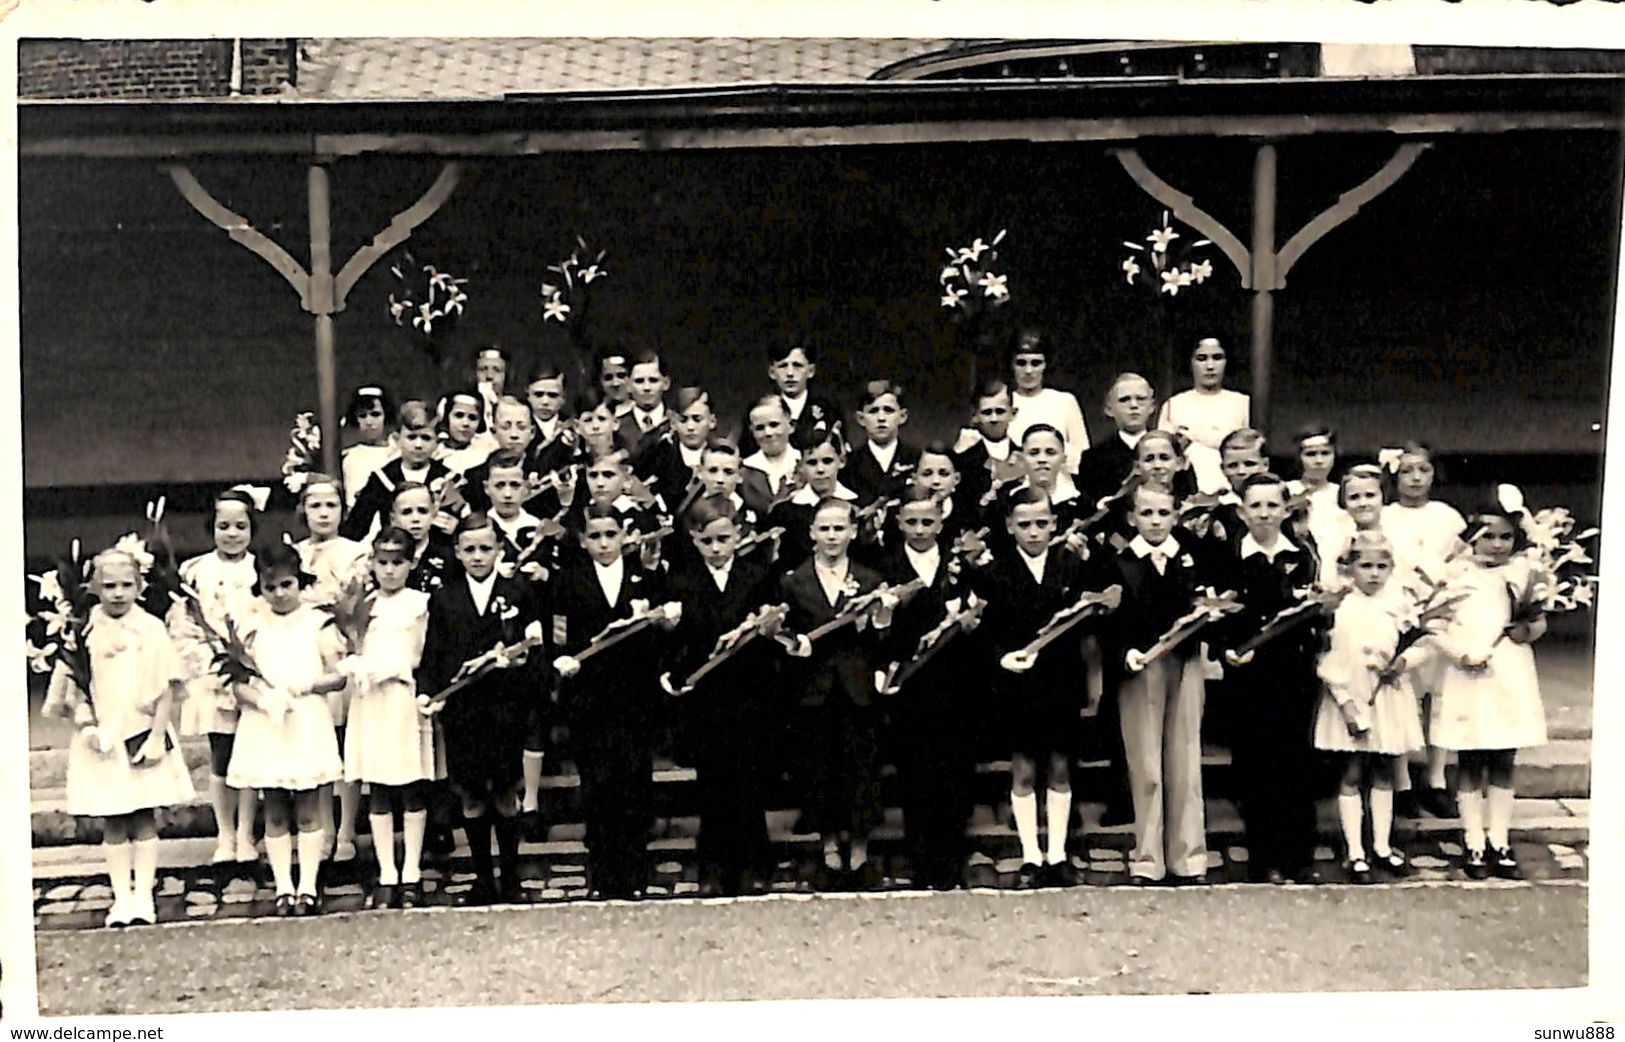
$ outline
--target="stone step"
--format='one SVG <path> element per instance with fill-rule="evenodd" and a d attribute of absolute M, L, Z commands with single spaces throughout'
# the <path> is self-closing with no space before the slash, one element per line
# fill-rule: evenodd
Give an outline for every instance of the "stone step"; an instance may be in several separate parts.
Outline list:
<path fill-rule="evenodd" d="M 1515 786 L 1520 797 L 1531 799 L 1589 798 L 1590 792 L 1589 740 L 1561 739 L 1519 754 Z M 65 789 L 41 788 L 34 790 L 31 811 L 32 839 L 37 846 L 100 841 L 94 820 L 76 818 L 66 812 Z M 696 773 L 694 769 L 665 764 L 653 771 L 656 815 L 679 816 L 694 809 Z M 573 820 L 580 816 L 579 779 L 570 763 L 558 765 L 570 773 L 545 775 L 542 780 L 542 815 L 546 821 Z M 212 810 L 202 795 L 192 801 L 158 811 L 159 834 L 166 838 L 212 835 L 215 829 Z M 971 794 L 974 802 L 997 806 L 1007 800 L 1009 763 L 1002 760 L 978 764 Z M 1219 747 L 1204 751 L 1204 787 L 1209 796 L 1222 797 L 1231 792 L 1230 754 Z M 1106 764 L 1085 762 L 1074 772 L 1074 785 L 1084 794 L 1097 793 L 1109 781 Z M 894 770 L 888 767 L 883 772 L 882 801 L 896 803 L 900 794 Z M 194 782 L 200 795 L 208 790 L 207 759 L 194 766 Z M 786 785 L 779 785 L 769 794 L 787 803 L 795 798 Z"/>
<path fill-rule="evenodd" d="M 1544 800 L 1519 798 L 1515 806 L 1511 832 L 1518 841 L 1554 844 L 1588 843 L 1589 836 L 1589 799 Z M 37 847 L 33 852 L 34 880 L 95 879 L 104 873 L 100 844 L 79 843 Z M 978 806 L 965 829 L 975 854 L 997 861 L 1019 856 L 1019 842 L 1005 807 Z M 1085 802 L 1076 808 L 1071 837 L 1074 850 L 1111 849 L 1120 855 L 1132 845 L 1132 826 L 1099 826 L 1103 805 Z M 650 851 L 683 862 L 691 862 L 701 822 L 692 816 L 656 820 L 649 844 Z M 206 870 L 215 845 L 212 836 L 161 838 L 159 864 L 163 869 Z M 815 857 L 821 844 L 818 835 L 797 831 L 795 811 L 777 811 L 769 814 L 770 836 L 782 859 Z M 532 859 L 582 858 L 586 853 L 583 825 L 570 823 L 551 826 L 545 841 L 522 844 L 522 855 Z M 1208 842 L 1211 850 L 1242 847 L 1245 840 L 1240 814 L 1229 800 L 1216 799 L 1208 801 Z M 1421 840 L 1449 843 L 1459 840 L 1460 821 L 1425 817 L 1413 823 L 1403 821 L 1396 826 L 1396 842 L 1406 844 Z M 888 856 L 900 850 L 904 834 L 902 814 L 893 807 L 871 835 L 871 849 L 879 856 Z M 1332 801 L 1321 801 L 1317 825 L 1321 843 L 1340 849 L 1341 835 Z M 370 863 L 370 837 L 359 837 L 360 861 Z M 467 848 L 459 845 L 453 862 L 467 860 Z"/>

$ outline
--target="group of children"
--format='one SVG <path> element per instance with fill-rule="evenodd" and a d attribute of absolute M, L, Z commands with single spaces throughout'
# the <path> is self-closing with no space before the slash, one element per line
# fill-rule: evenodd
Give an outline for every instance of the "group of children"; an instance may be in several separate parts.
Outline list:
<path fill-rule="evenodd" d="M 1467 875 L 1518 874 L 1508 835 L 1515 750 L 1546 741 L 1532 652 L 1544 620 L 1513 622 L 1507 587 L 1519 588 L 1517 519 L 1492 506 L 1468 519 L 1433 499 L 1428 450 L 1409 446 L 1394 472 L 1358 465 L 1337 476 L 1334 432 L 1308 429 L 1296 438 L 1299 480 L 1276 477 L 1241 396 L 1223 390 L 1223 347 L 1206 339 L 1192 353 L 1195 386 L 1159 413 L 1148 381 L 1123 373 L 1104 398 L 1113 434 L 1090 447 L 1077 399 L 1044 384 L 1048 345 L 1025 332 L 1011 346 L 1009 377 L 980 385 L 957 443 L 908 444 L 906 394 L 886 380 L 867 384 L 853 416 L 811 391 L 817 362 L 805 344 L 776 347 L 738 440 L 725 437 L 706 388 L 676 386 L 658 353 L 598 353 L 588 387 L 545 365 L 516 384 L 500 351 L 480 352 L 478 385 L 430 403 L 358 388 L 344 417 L 355 436 L 339 476 L 302 475 L 299 542 L 258 542 L 256 497 L 236 488 L 215 497 L 208 528 L 215 548 L 181 567 L 207 626 L 178 605 L 163 626 L 134 605 L 143 578 L 133 556 L 109 550 L 94 562 L 97 736 L 76 738 L 70 761 L 70 810 L 102 817 L 116 901 L 108 922 L 151 921 L 152 809 L 192 795 L 166 723 L 173 700 L 183 732 L 209 735 L 218 862 L 256 861 L 255 802 L 261 799 L 278 915 L 318 912 L 322 862 L 352 857 L 362 788 L 378 867 L 374 907 L 418 905 L 426 843 L 463 829 L 476 873 L 465 903 L 519 900 L 518 845 L 537 815 L 544 756 L 562 724 L 579 773 L 594 894 L 637 897 L 647 881 L 653 752 L 677 732 L 679 758 L 696 768 L 704 892 L 741 895 L 765 886 L 774 871 L 765 815 L 784 788 L 823 844 L 817 886 L 870 888 L 880 880 L 867 840 L 882 814 L 882 764 L 895 763 L 915 884 L 960 886 L 976 762 L 1008 756 L 1022 886 L 1070 885 L 1079 749 L 1099 750 L 1125 782 L 1134 825 L 1130 883 L 1202 883 L 1208 870 L 1201 756 L 1204 729 L 1229 744 L 1254 881 L 1312 881 L 1319 751 L 1341 760 L 1337 804 L 1352 878 L 1409 871 L 1391 836 L 1395 814 L 1461 816 Z M 1399 656 L 1405 586 L 1418 570 L 1468 591 L 1453 618 Z M 228 683 L 211 664 L 227 626 L 243 635 L 258 676 Z M 1427 751 L 1426 785 L 1412 791 L 1408 760 Z M 343 606 L 363 581 L 370 591 L 360 623 Z M 1451 753 L 1458 761 L 1454 802 L 1443 775 Z"/>

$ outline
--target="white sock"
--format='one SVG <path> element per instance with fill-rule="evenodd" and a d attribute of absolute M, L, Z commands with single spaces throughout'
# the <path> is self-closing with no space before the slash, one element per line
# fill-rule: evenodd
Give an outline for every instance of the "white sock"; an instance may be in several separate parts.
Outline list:
<path fill-rule="evenodd" d="M 1485 844 L 1484 820 L 1485 816 L 1485 799 L 1481 792 L 1475 790 L 1470 792 L 1458 792 L 1457 797 L 1465 845 L 1469 850 L 1483 852 Z"/>
<path fill-rule="evenodd" d="M 523 801 L 521 807 L 522 813 L 532 813 L 539 811 L 539 791 L 544 759 L 544 753 L 525 749 L 522 760 L 523 790 Z"/>
<path fill-rule="evenodd" d="M 234 842 L 237 827 L 238 793 L 227 785 L 223 776 L 211 775 L 209 781 L 209 798 L 216 819 L 217 829 L 217 844 Z"/>
<path fill-rule="evenodd" d="M 1066 861 L 1066 846 L 1071 818 L 1072 794 L 1070 790 L 1063 791 L 1051 788 L 1046 791 L 1045 809 L 1046 813 L 1047 839 L 1045 854 L 1047 864 L 1058 865 Z"/>
<path fill-rule="evenodd" d="M 1041 865 L 1043 861 L 1038 835 L 1037 808 L 1036 792 L 1018 796 L 1012 792 L 1011 804 L 1022 848 L 1023 863 Z"/>
<path fill-rule="evenodd" d="M 1501 849 L 1510 848 L 1509 830 L 1515 798 L 1514 789 L 1495 786 L 1490 786 L 1488 790 L 1487 805 L 1487 834 L 1489 845 Z"/>
<path fill-rule="evenodd" d="M 335 820 L 333 801 L 333 784 L 327 784 L 319 787 L 318 792 L 318 818 L 320 831 L 324 837 L 324 843 L 331 844 L 336 838 Z"/>
<path fill-rule="evenodd" d="M 1362 835 L 1363 813 L 1361 797 L 1359 793 L 1351 794 L 1340 793 L 1337 797 L 1337 807 L 1348 856 L 1351 861 L 1364 858 L 1364 852 Z"/>
<path fill-rule="evenodd" d="M 299 875 L 298 892 L 305 895 L 316 895 L 325 839 L 324 835 L 320 830 L 302 831 L 298 834 Z"/>
<path fill-rule="evenodd" d="M 1378 857 L 1385 858 L 1392 853 L 1391 838 L 1394 799 L 1393 790 L 1387 789 L 1371 788 L 1369 795 L 1370 813 L 1372 822 L 1373 850 Z"/>
<path fill-rule="evenodd" d="M 151 904 L 154 898 L 155 879 L 159 848 L 157 836 L 136 840 L 130 844 L 133 856 L 133 898 L 139 904 L 145 906 Z"/>
<path fill-rule="evenodd" d="M 121 910 L 128 904 L 132 890 L 132 851 L 130 842 L 113 843 L 104 841 L 102 847 L 107 867 L 115 904 Z"/>
<path fill-rule="evenodd" d="M 861 868 L 868 861 L 867 848 L 867 839 L 859 838 L 854 838 L 851 842 L 849 854 L 849 868 L 855 870 Z"/>
<path fill-rule="evenodd" d="M 400 880 L 395 858 L 393 823 L 393 814 L 386 810 L 381 813 L 373 813 L 369 815 L 369 824 L 375 852 L 380 871 L 380 885 L 396 885 Z"/>
<path fill-rule="evenodd" d="M 339 842 L 354 843 L 356 835 L 356 826 L 359 809 L 360 782 L 338 782 L 335 786 L 339 799 L 339 815 L 337 837 Z"/>
<path fill-rule="evenodd" d="M 237 856 L 241 861 L 255 858 L 255 817 L 257 805 L 257 794 L 253 788 L 231 790 L 237 801 L 236 823 L 237 837 Z"/>
<path fill-rule="evenodd" d="M 293 842 L 291 835 L 285 833 L 281 835 L 266 835 L 265 840 L 266 853 L 271 866 L 277 896 L 294 894 L 292 874 Z"/>
<path fill-rule="evenodd" d="M 403 883 L 414 884 L 421 881 L 421 858 L 427 822 L 427 810 L 406 811 L 403 815 L 404 859 L 400 877 Z"/>
<path fill-rule="evenodd" d="M 1446 785 L 1445 773 L 1448 760 L 1448 750 L 1433 746 L 1429 746 L 1427 750 L 1427 771 L 1428 785 L 1433 788 L 1443 789 Z"/>

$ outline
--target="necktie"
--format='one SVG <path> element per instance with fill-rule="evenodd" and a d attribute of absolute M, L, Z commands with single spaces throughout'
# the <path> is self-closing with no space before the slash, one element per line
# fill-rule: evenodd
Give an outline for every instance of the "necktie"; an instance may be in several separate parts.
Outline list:
<path fill-rule="evenodd" d="M 1150 556 L 1154 566 L 1160 575 L 1165 574 L 1168 555 L 1165 550 L 1157 549 L 1153 549 Z"/>

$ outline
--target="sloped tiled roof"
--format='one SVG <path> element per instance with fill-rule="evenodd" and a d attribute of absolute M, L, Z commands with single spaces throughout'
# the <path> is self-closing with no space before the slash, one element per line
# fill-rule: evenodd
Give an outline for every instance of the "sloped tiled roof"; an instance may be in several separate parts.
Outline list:
<path fill-rule="evenodd" d="M 697 87 L 862 82 L 892 63 L 946 49 L 954 42 L 947 39 L 601 38 L 501 39 L 349 38 L 301 40 L 296 96 L 313 99 L 489 99 L 520 93 L 639 90 Z"/>

